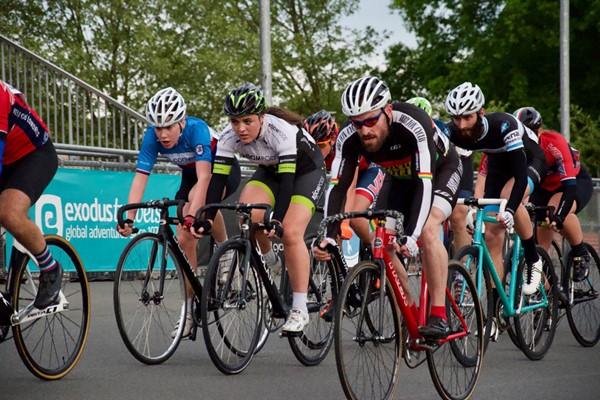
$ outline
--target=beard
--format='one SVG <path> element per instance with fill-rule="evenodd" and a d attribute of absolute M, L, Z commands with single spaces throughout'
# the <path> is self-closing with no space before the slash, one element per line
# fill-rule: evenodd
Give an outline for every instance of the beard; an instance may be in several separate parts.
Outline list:
<path fill-rule="evenodd" d="M 368 135 L 366 136 L 360 136 L 360 139 L 362 144 L 364 148 L 367 152 L 372 153 L 377 151 L 382 147 L 384 140 L 383 140 L 377 136 L 373 135 Z"/>
<path fill-rule="evenodd" d="M 483 122 L 482 118 L 478 115 L 477 120 L 474 125 L 470 128 L 465 129 L 461 129 L 461 138 L 465 144 L 471 146 L 475 144 L 480 138 L 483 132 Z"/>

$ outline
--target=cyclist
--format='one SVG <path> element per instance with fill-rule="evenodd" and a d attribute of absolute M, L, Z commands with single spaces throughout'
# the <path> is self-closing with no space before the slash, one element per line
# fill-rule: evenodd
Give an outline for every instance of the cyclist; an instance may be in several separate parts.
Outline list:
<path fill-rule="evenodd" d="M 465 223 L 468 210 L 468 206 L 456 204 L 449 218 L 453 233 L 452 248 L 447 249 L 456 252 L 463 247 L 471 244 L 471 237 L 468 231 Z M 473 196 L 473 188 L 474 172 L 472 151 L 466 150 L 456 146 L 462 165 L 463 173 L 456 198 L 468 198 Z M 432 116 L 432 108 L 431 104 L 426 98 L 420 97 L 414 97 L 406 101 L 407 103 L 415 105 L 426 111 L 431 118 Z M 444 122 L 438 119 L 432 119 L 439 129 L 443 131 L 445 126 Z"/>
<path fill-rule="evenodd" d="M 547 174 L 542 184 L 531 194 L 530 201 L 534 204 L 540 206 L 549 205 L 554 206 L 556 211 L 548 228 L 538 227 L 537 232 L 537 238 L 540 245 L 548 250 L 553 237 L 553 232 L 559 232 L 571 245 L 575 263 L 573 278 L 576 282 L 586 278 L 589 270 L 590 256 L 583 243 L 583 235 L 580 223 L 576 214 L 584 208 L 590 200 L 593 192 L 593 183 L 590 175 L 586 168 L 580 162 L 578 152 L 572 148 L 560 133 L 552 131 L 542 130 L 542 116 L 534 107 L 521 107 L 512 114 L 539 136 L 541 146 L 545 154 L 548 165 Z"/>
<path fill-rule="evenodd" d="M 275 206 L 266 232 L 257 232 L 257 240 L 268 267 L 273 268 L 280 260 L 272 249 L 269 239 L 276 236 L 282 239 L 287 268 L 293 293 L 292 308 L 282 328 L 282 334 L 297 334 L 303 331 L 308 322 L 307 297 L 310 263 L 309 254 L 303 239 L 306 229 L 324 189 L 326 181 L 322 154 L 314 140 L 302 127 L 302 118 L 287 110 L 273 107 L 268 108 L 262 91 L 253 84 L 247 83 L 230 91 L 225 97 L 224 111 L 231 121 L 220 137 L 207 196 L 207 202 L 216 202 L 227 178 L 236 153 L 257 164 L 257 169 L 243 189 L 239 200 L 243 203 L 266 203 Z M 202 235 L 211 232 L 214 213 L 208 212 L 193 227 L 195 234 Z M 255 211 L 252 220 L 261 221 L 264 217 Z"/>
<path fill-rule="evenodd" d="M 426 112 L 416 106 L 405 103 L 390 103 L 391 97 L 388 86 L 377 77 L 359 78 L 346 87 L 341 98 L 342 110 L 350 119 L 351 124 L 341 131 L 336 144 L 337 150 L 332 169 L 335 184 L 328 192 L 326 215 L 336 214 L 342 208 L 344 195 L 353 178 L 360 155 L 381 166 L 393 177 L 387 198 L 387 207 L 404 213 L 404 225 L 407 242 L 398 249 L 404 256 L 415 256 L 418 251 L 417 239 L 421 241 L 423 262 L 431 273 L 426 274 L 427 282 L 431 290 L 431 311 L 426 325 L 418 330 L 425 338 L 438 339 L 446 337 L 450 331 L 447 323 L 445 301 L 448 255 L 440 239 L 439 233 L 443 222 L 450 214 L 455 203 L 455 195 L 462 172 L 458 154 L 440 131 L 434 128 L 433 122 Z M 403 285 L 407 287 L 406 271 L 396 268 Z M 327 260 L 328 254 L 315 247 L 315 257 Z M 329 238 L 335 237 L 339 226 L 332 225 L 328 233 Z M 408 304 L 416 315 L 416 306 L 410 298 Z M 333 239 L 325 239 L 321 247 Z"/>
<path fill-rule="evenodd" d="M 186 115 L 186 104 L 184 98 L 174 88 L 168 87 L 158 91 L 147 103 L 145 113 L 149 124 L 142 141 L 135 175 L 129 191 L 128 203 L 135 203 L 141 201 L 152 169 L 160 153 L 171 162 L 181 167 L 181 184 L 174 198 L 186 201 L 183 211 L 185 218 L 184 223 L 177 226 L 176 231 L 180 245 L 195 272 L 198 266 L 196 249 L 197 239 L 190 234 L 189 229 L 194 220 L 193 214 L 204 204 L 211 173 L 212 152 L 211 143 L 211 129 L 203 120 Z M 187 313 L 182 337 L 188 337 L 194 324 L 192 316 L 192 300 L 195 292 L 187 282 Z M 129 210 L 123 227 L 117 226 L 118 232 L 125 237 L 131 235 L 137 210 Z M 227 238 L 223 219 L 220 215 L 212 236 L 218 246 Z M 238 164 L 237 174 L 233 174 L 226 196 L 235 191 L 239 182 L 240 173 Z M 182 321 L 178 321 L 172 334 L 174 336 L 177 332 L 179 325 Z"/>
<path fill-rule="evenodd" d="M 514 226 L 522 240 L 527 267 L 524 271 L 523 293 L 529 296 L 537 291 L 541 278 L 542 263 L 538 255 L 529 216 L 522 203 L 523 198 L 528 196 L 545 174 L 546 166 L 543 152 L 535 140 L 535 135 L 518 120 L 510 114 L 499 112 L 484 114 L 484 96 L 479 87 L 468 82 L 464 82 L 449 92 L 445 104 L 447 113 L 453 118 L 445 127 L 445 133 L 454 144 L 468 150 L 480 150 L 488 155 L 488 173 L 485 182 L 484 198 L 508 198 L 508 203 L 505 211 L 496 217 L 500 224 L 492 224 L 486 227 L 486 240 L 493 262 L 500 276 L 503 276 L 502 247 L 505 230 Z M 498 294 L 494 291 L 494 300 L 496 303 Z"/>
<path fill-rule="evenodd" d="M 356 173 L 356 179 L 348 193 L 345 210 L 350 211 L 366 210 L 374 204 L 386 181 L 385 171 L 374 163 L 370 163 L 361 158 Z M 325 161 L 326 170 L 331 172 L 331 166 L 336 155 L 335 145 L 338 134 L 338 126 L 331 114 L 324 110 L 322 110 L 307 117 L 304 122 L 304 127 L 313 137 L 320 148 Z M 353 235 L 349 230 L 350 225 L 363 243 L 371 243 L 369 223 L 365 218 L 342 221 L 341 230 L 341 238 L 348 239 Z"/>
<path fill-rule="evenodd" d="M 40 272 L 38 291 L 33 304 L 37 309 L 43 309 L 55 303 L 59 295 L 62 279 L 62 268 L 49 251 L 42 233 L 38 227 L 28 216 L 28 210 L 37 201 L 56 173 L 58 166 L 58 158 L 50 137 L 50 133 L 46 125 L 38 115 L 28 104 L 23 93 L 0 80 L 0 224 L 36 258 Z"/>

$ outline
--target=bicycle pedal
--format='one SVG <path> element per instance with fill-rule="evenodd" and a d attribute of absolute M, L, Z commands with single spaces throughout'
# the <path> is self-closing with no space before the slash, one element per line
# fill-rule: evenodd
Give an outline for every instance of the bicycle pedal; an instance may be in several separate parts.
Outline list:
<path fill-rule="evenodd" d="M 282 331 L 279 333 L 279 337 L 281 338 L 288 337 L 300 337 L 304 334 L 303 333 L 302 331 L 298 332 L 294 332 Z"/>

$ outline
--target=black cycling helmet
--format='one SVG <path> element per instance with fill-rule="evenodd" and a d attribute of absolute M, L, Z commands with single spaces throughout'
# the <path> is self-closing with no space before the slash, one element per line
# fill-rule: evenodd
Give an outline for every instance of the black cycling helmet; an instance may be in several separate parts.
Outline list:
<path fill-rule="evenodd" d="M 338 125 L 330 113 L 324 110 L 320 110 L 306 118 L 304 122 L 304 127 L 308 133 L 312 136 L 317 143 L 321 143 L 326 142 L 337 137 L 338 131 Z"/>
<path fill-rule="evenodd" d="M 539 129 L 542 124 L 542 117 L 540 113 L 536 109 L 532 107 L 523 107 L 516 110 L 513 114 L 516 118 L 520 120 L 524 125 L 535 132 Z"/>
<path fill-rule="evenodd" d="M 247 83 L 230 91 L 225 98 L 224 107 L 224 113 L 229 116 L 237 117 L 255 114 L 260 114 L 268 107 L 262 91 L 252 83 Z"/>

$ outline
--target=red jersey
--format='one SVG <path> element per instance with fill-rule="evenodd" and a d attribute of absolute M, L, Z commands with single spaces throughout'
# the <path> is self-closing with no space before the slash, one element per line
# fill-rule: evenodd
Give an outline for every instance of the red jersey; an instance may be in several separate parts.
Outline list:
<path fill-rule="evenodd" d="M 540 144 L 545 154 L 548 166 L 547 174 L 541 185 L 542 188 L 551 192 L 556 191 L 561 185 L 565 181 L 570 179 L 575 180 L 580 170 L 580 164 L 578 152 L 572 148 L 560 133 L 552 131 L 543 131 L 540 135 Z"/>
<path fill-rule="evenodd" d="M 49 131 L 46 125 L 37 114 L 26 102 L 23 95 L 17 90 L 0 80 L 0 140 L 6 140 L 4 151 L 0 156 L 3 165 L 11 164 L 26 155 L 45 144 L 49 139 Z"/>
<path fill-rule="evenodd" d="M 331 171 L 332 164 L 334 160 L 336 154 L 335 149 L 333 149 L 328 156 L 325 157 L 325 163 L 326 169 L 327 171 Z M 368 169 L 371 165 L 371 163 L 367 162 L 363 156 L 362 155 L 359 159 L 359 166 L 358 164 L 359 171 L 362 171 Z"/>

